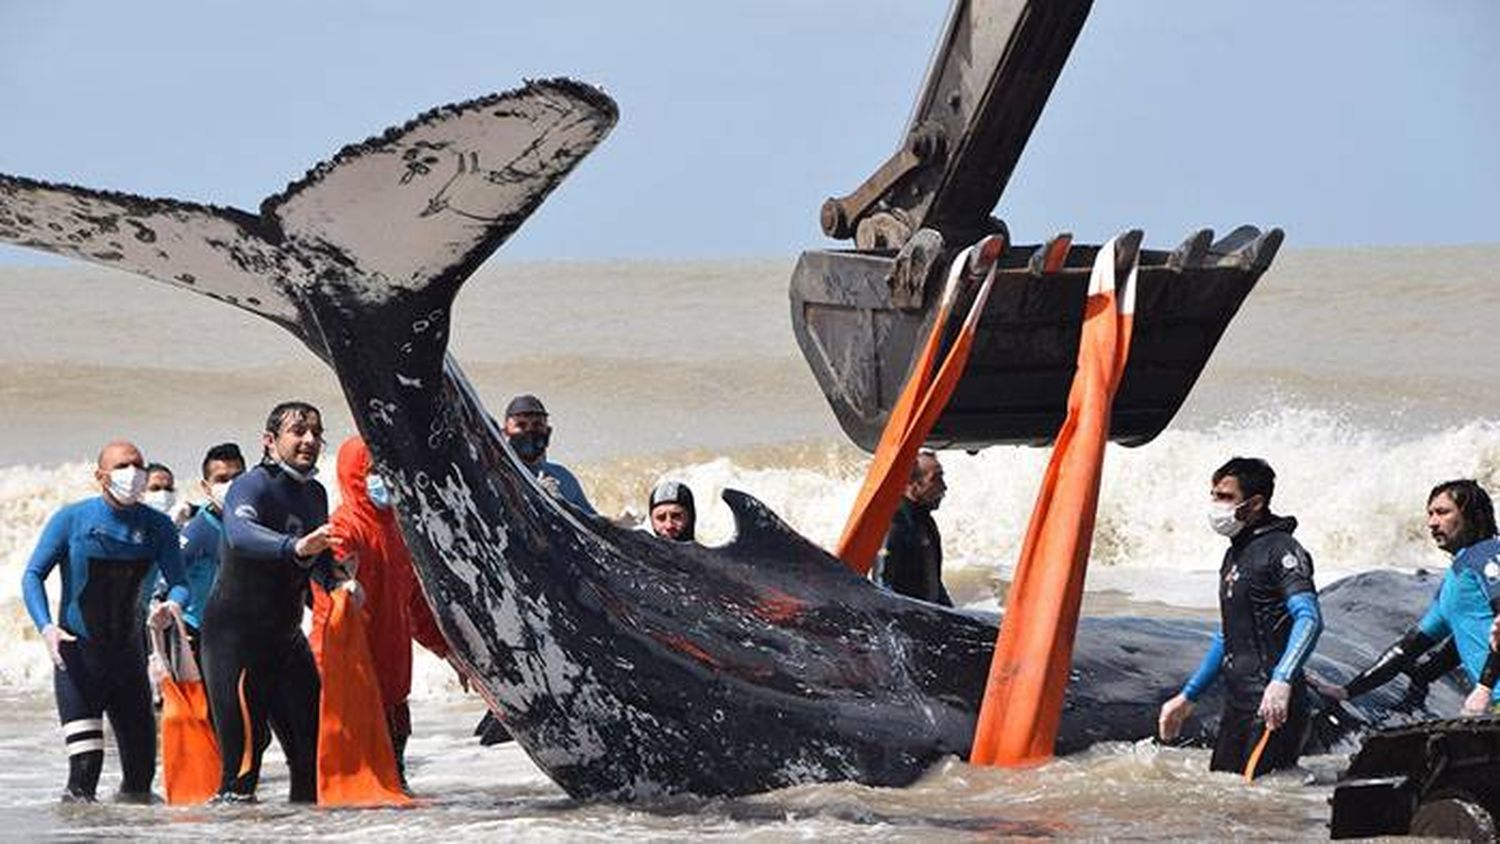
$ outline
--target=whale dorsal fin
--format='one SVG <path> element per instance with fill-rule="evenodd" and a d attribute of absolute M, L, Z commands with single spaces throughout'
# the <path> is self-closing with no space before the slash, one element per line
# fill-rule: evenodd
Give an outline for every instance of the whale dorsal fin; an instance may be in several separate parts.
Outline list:
<path fill-rule="evenodd" d="M 761 567 L 771 564 L 781 565 L 801 571 L 811 569 L 847 570 L 836 558 L 795 531 L 763 503 L 749 494 L 733 489 L 724 489 L 722 498 L 733 514 L 735 526 L 734 539 L 719 549 L 732 556 L 742 558 Z"/>

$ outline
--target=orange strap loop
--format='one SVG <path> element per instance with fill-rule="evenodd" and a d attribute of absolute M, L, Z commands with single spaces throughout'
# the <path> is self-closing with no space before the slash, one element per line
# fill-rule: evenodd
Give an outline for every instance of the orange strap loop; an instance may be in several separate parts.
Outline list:
<path fill-rule="evenodd" d="M 1059 432 L 1037 498 L 1013 578 L 975 734 L 970 762 L 1008 766 L 1030 765 L 1051 757 L 1059 725 L 1097 508 L 1101 472 L 1113 398 L 1124 371 L 1133 332 L 1135 254 L 1117 292 L 1116 238 L 1101 248 L 1093 270 L 1085 308 L 1077 368 L 1069 395 L 1067 416 Z"/>

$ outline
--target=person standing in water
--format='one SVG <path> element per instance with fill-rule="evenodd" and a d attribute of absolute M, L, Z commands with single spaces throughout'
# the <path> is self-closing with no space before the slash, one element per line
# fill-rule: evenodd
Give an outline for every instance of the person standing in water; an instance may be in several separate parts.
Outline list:
<path fill-rule="evenodd" d="M 654 535 L 660 538 L 681 542 L 695 542 L 696 510 L 692 492 L 686 484 L 669 480 L 658 483 L 652 490 L 648 504 L 648 523 Z"/>
<path fill-rule="evenodd" d="M 139 503 L 146 484 L 145 463 L 137 446 L 120 440 L 108 444 L 99 452 L 95 477 L 102 494 L 61 508 L 48 522 L 21 577 L 25 604 L 54 664 L 54 689 L 70 765 L 64 800 L 94 801 L 104 758 L 103 716 L 107 715 L 114 732 L 122 771 L 121 800 L 149 802 L 155 767 L 156 736 L 143 635 L 140 597 L 145 576 L 156 565 L 169 585 L 167 599 L 154 612 L 163 619 L 178 613 L 187 597 L 176 528 L 165 515 Z M 62 588 L 56 620 L 51 614 L 44 582 L 53 568 L 62 567 Z"/>
<path fill-rule="evenodd" d="M 184 568 L 189 594 L 183 609 L 183 616 L 194 657 L 201 662 L 201 635 L 203 612 L 219 567 L 223 540 L 223 506 L 230 484 L 246 470 L 245 460 L 239 446 L 234 443 L 223 443 L 209 448 L 201 464 L 202 477 L 199 483 L 207 501 L 180 531 Z M 156 599 L 161 600 L 164 584 L 158 582 Z M 169 629 L 168 634 L 173 635 L 176 631 Z"/>
<path fill-rule="evenodd" d="M 895 514 L 872 573 L 875 582 L 899 594 L 949 607 L 953 605 L 942 581 L 942 551 L 941 536 L 931 514 L 940 506 L 947 489 L 942 466 L 934 452 L 923 449 L 917 456 L 899 508 Z"/>
<path fill-rule="evenodd" d="M 256 792 L 262 755 L 270 740 L 270 724 L 274 722 L 291 774 L 290 801 L 311 803 L 316 801 L 316 766 L 320 681 L 301 623 L 310 577 L 328 589 L 337 587 L 330 550 L 336 542 L 329 527 L 326 491 L 313 477 L 323 444 L 320 411 L 305 402 L 285 402 L 274 407 L 265 424 L 262 462 L 229 485 L 223 511 L 224 546 L 219 571 L 204 609 L 202 642 L 203 672 L 223 766 L 219 797 L 224 800 L 252 800 Z"/>
<path fill-rule="evenodd" d="M 147 481 L 145 491 L 142 496 L 142 503 L 169 516 L 176 527 L 181 528 L 193 513 L 193 507 L 187 500 L 178 498 L 175 486 L 175 475 L 171 469 L 163 464 L 153 462 L 146 466 Z"/>
<path fill-rule="evenodd" d="M 597 515 L 576 478 L 565 466 L 547 461 L 547 451 L 552 431 L 547 410 L 535 395 L 523 394 L 512 398 L 506 407 L 503 431 L 512 449 L 527 469 L 535 475 L 539 483 L 556 498 L 566 501 L 586 514 L 592 516 Z"/>
<path fill-rule="evenodd" d="M 408 701 L 412 680 L 413 638 L 441 659 L 449 658 L 448 648 L 417 581 L 411 557 L 399 529 L 390 490 L 374 467 L 367 446 L 357 435 L 343 442 L 337 456 L 337 474 L 342 501 L 329 520 L 338 543 L 339 565 L 351 568 L 365 596 L 363 606 L 369 648 L 380 690 L 401 785 L 406 790 L 405 748 L 412 731 Z M 327 665 L 322 644 L 334 603 L 321 587 L 314 586 L 311 643 L 321 668 Z"/>
<path fill-rule="evenodd" d="M 1430 491 L 1427 506 L 1428 531 L 1439 547 L 1453 558 L 1429 611 L 1410 630 L 1364 670 L 1340 687 L 1312 677 L 1313 685 L 1321 694 L 1340 701 L 1359 696 L 1385 684 L 1451 636 L 1463 669 L 1474 687 L 1463 703 L 1462 715 L 1478 715 L 1490 712 L 1496 701 L 1495 683 L 1500 677 L 1500 657 L 1491 634 L 1500 605 L 1500 547 L 1492 499 L 1474 480 L 1454 480 L 1439 484 Z"/>
<path fill-rule="evenodd" d="M 1231 541 L 1220 569 L 1221 627 L 1196 672 L 1179 693 L 1161 706 L 1158 729 L 1163 740 L 1174 740 L 1201 695 L 1222 673 L 1227 689 L 1210 770 L 1244 772 L 1258 745 L 1265 742 L 1252 776 L 1296 765 L 1310 715 L 1304 687 L 1303 669 L 1323 628 L 1313 576 L 1313 560 L 1292 534 L 1298 524 L 1294 518 L 1275 516 L 1270 509 L 1276 474 L 1263 459 L 1235 457 L 1219 468 L 1212 476 L 1210 522 L 1214 530 Z"/>

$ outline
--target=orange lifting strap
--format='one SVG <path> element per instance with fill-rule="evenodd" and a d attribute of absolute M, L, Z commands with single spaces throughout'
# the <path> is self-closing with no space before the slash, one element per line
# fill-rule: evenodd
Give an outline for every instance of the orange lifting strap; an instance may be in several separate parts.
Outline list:
<path fill-rule="evenodd" d="M 202 804 L 214 797 L 220 784 L 221 762 L 204 685 L 190 646 L 185 625 L 178 617 L 174 653 L 169 655 L 164 630 L 152 629 L 152 642 L 155 655 L 168 667 L 161 679 L 162 707 L 160 721 L 161 731 L 163 779 L 168 803 L 172 805 Z M 176 677 L 171 670 L 176 665 Z"/>
<path fill-rule="evenodd" d="M 1076 371 L 1068 397 L 1067 416 L 1061 428 L 1039 492 L 1009 593 L 971 752 L 971 763 L 1010 766 L 1035 764 L 1051 757 L 1060 721 L 1095 520 L 1103 458 L 1108 437 L 1111 405 L 1127 361 L 1132 336 L 1138 231 L 1106 243 L 1097 256 L 1087 296 Z M 1131 242 L 1123 278 L 1117 287 L 1116 241 Z"/>
<path fill-rule="evenodd" d="M 1007 245 L 1001 235 L 992 235 L 961 252 L 953 261 L 928 338 L 890 415 L 863 484 L 838 543 L 836 556 L 861 576 L 869 572 L 900 503 L 916 454 L 948 403 L 967 365 L 979 320 L 989 296 L 996 275 L 992 270 Z M 984 281 L 951 348 L 940 367 L 934 367 L 942 336 L 962 284 L 984 275 Z"/>
<path fill-rule="evenodd" d="M 348 591 L 338 588 L 332 592 L 332 608 L 324 634 L 322 652 L 322 682 L 317 763 L 317 803 L 323 806 L 402 806 L 412 803 L 400 785 L 383 702 L 366 636 L 366 628 L 360 611 L 351 605 Z"/>

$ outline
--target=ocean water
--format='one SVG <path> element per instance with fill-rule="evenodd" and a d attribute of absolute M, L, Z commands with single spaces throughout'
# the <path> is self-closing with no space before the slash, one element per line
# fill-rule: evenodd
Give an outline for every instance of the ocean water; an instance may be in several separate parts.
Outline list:
<path fill-rule="evenodd" d="M 0 637 L 0 828 L 88 838 L 130 833 L 162 837 L 361 837 L 374 833 L 429 839 L 464 832 L 525 838 L 680 837 L 832 838 L 1027 835 L 1075 837 L 1320 836 L 1328 790 L 1291 776 L 1247 789 L 1232 778 L 1206 775 L 1206 754 L 1144 745 L 1111 745 L 1028 772 L 995 772 L 953 762 L 906 791 L 816 785 L 740 801 L 684 801 L 648 807 L 583 806 L 567 800 L 515 749 L 479 749 L 467 733 L 483 706 L 460 690 L 443 664 L 423 656 L 417 667 L 414 785 L 429 801 L 404 812 L 327 812 L 284 807 L 284 780 L 270 779 L 264 806 L 228 811 L 56 806 L 65 764 L 51 708 L 50 668 L 19 599 L 19 574 L 45 518 L 61 504 L 89 494 L 93 454 L 104 440 L 124 435 L 176 470 L 185 489 L 206 446 L 234 439 L 253 457 L 265 412 L 279 400 L 305 397 L 324 408 L 332 446 L 352 430 L 332 374 L 279 328 L 220 304 L 107 270 L 70 267 L 0 269 Z M 1207 529 L 1204 508 L 1209 472 L 1234 453 L 1264 456 L 1279 470 L 1276 510 L 1298 516 L 1321 583 L 1369 568 L 1441 568 L 1447 561 L 1426 538 L 1422 514 L 1427 488 L 1444 479 L 1469 476 L 1500 489 L 1500 419 L 1493 367 L 1500 345 L 1491 323 L 1500 307 L 1500 246 L 1287 250 L 1250 296 L 1173 426 L 1150 445 L 1108 451 L 1089 581 L 1089 606 L 1101 612 L 1211 613 L 1221 541 Z M 650 485 L 661 476 L 687 480 L 700 500 L 700 536 L 711 543 L 729 538 L 730 516 L 716 496 L 726 486 L 751 491 L 814 541 L 833 544 L 861 479 L 866 457 L 845 443 L 792 339 L 787 301 L 788 260 L 733 263 L 491 263 L 465 289 L 456 303 L 454 353 L 494 412 L 517 391 L 539 393 L 554 415 L 553 457 L 573 467 L 602 512 L 641 511 Z M 1008 579 L 1048 453 L 1033 448 L 992 448 L 976 455 L 943 453 L 951 490 L 940 511 L 950 590 L 964 604 L 995 606 Z"/>

